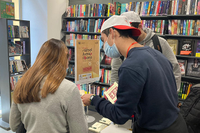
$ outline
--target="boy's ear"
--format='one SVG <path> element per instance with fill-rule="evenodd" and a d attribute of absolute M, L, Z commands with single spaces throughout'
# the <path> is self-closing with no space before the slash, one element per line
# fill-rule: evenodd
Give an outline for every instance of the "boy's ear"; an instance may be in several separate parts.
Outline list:
<path fill-rule="evenodd" d="M 141 22 L 138 26 L 138 29 L 142 29 L 142 25 Z"/>

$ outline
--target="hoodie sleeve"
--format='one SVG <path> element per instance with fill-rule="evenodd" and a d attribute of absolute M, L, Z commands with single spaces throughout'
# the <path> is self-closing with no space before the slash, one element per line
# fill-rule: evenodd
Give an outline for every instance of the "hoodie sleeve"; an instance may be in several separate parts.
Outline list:
<path fill-rule="evenodd" d="M 176 57 L 173 52 L 170 46 L 166 40 L 162 38 L 159 37 L 160 44 L 162 48 L 163 55 L 170 61 L 173 67 L 173 72 L 176 80 L 177 90 L 178 91 L 180 90 L 181 78 L 181 71 L 177 60 Z"/>
<path fill-rule="evenodd" d="M 111 69 L 112 67 L 111 74 L 111 85 L 115 82 L 117 82 L 118 84 L 119 79 L 118 75 L 118 71 L 121 65 L 122 65 L 122 61 L 120 57 L 118 58 L 113 58 L 111 64 Z"/>

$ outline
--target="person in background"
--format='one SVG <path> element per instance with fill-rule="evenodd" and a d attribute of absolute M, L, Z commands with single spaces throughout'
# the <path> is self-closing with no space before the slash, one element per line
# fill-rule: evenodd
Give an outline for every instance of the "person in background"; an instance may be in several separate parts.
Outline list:
<path fill-rule="evenodd" d="M 134 38 L 140 36 L 141 32 L 140 30 L 136 28 L 131 26 L 128 20 L 125 16 L 118 16 L 114 15 L 105 21 L 101 29 L 101 39 L 104 44 L 104 50 L 106 55 L 111 55 L 110 58 L 117 58 L 123 55 L 126 59 L 122 64 L 119 69 L 119 81 L 117 95 L 117 99 L 114 105 L 105 99 L 106 98 L 101 98 L 92 94 L 86 94 L 81 97 L 83 102 L 86 106 L 93 105 L 99 114 L 102 115 L 117 124 L 123 124 L 130 119 L 134 112 L 136 112 L 137 118 L 134 124 L 134 128 L 133 133 L 188 133 L 186 124 L 183 118 L 179 113 L 179 109 L 177 107 L 178 101 L 178 97 L 175 78 L 173 72 L 173 68 L 171 64 L 167 59 L 162 53 L 147 46 L 142 45 L 136 42 Z M 113 97 L 114 92 L 111 91 L 110 96 Z"/>
<path fill-rule="evenodd" d="M 84 114 L 83 103 L 82 103 L 79 91 L 76 85 L 70 81 L 65 79 L 66 74 L 66 70 L 68 66 L 68 60 L 69 56 L 67 47 L 65 45 L 62 41 L 54 39 L 50 39 L 43 44 L 38 54 L 35 62 L 32 67 L 28 70 L 18 82 L 14 91 L 13 98 L 13 102 L 11 108 L 9 121 L 11 130 L 15 132 L 18 128 L 21 122 L 23 123 L 25 128 L 28 133 L 88 133 L 88 128 L 87 123 Z"/>
<path fill-rule="evenodd" d="M 138 28 L 141 31 L 141 35 L 137 37 L 134 38 L 137 42 L 145 46 L 148 46 L 154 49 L 155 49 L 154 45 L 153 42 L 154 44 L 153 38 L 154 40 L 154 36 L 158 38 L 162 51 L 162 53 L 171 63 L 173 67 L 173 72 L 176 80 L 177 90 L 178 91 L 180 90 L 181 78 L 181 71 L 177 60 L 170 46 L 166 40 L 162 38 L 157 36 L 152 30 L 148 28 L 142 29 L 142 26 L 140 16 L 136 13 L 132 11 L 128 12 L 126 12 L 121 14 L 121 16 L 126 16 L 128 19 L 132 27 Z M 113 84 L 115 82 L 117 82 L 117 84 L 119 79 L 118 74 L 118 70 L 124 60 L 124 57 L 120 57 L 118 58 L 113 58 L 111 64 L 112 69 L 111 72 L 111 84 Z"/>

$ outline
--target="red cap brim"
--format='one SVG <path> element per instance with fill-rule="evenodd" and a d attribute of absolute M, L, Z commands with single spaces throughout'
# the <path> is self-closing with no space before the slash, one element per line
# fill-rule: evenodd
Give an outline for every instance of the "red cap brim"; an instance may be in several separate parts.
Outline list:
<path fill-rule="evenodd" d="M 121 30 L 130 30 L 128 29 L 132 30 L 132 35 L 135 36 L 140 36 L 141 32 L 140 30 L 134 27 L 132 27 L 124 25 L 118 25 L 116 26 L 112 26 L 115 28 Z"/>

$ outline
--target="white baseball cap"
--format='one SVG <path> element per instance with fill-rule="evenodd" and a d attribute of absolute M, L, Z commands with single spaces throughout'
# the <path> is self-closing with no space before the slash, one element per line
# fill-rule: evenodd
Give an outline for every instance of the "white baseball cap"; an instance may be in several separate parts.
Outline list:
<path fill-rule="evenodd" d="M 105 30 L 106 29 L 113 27 L 120 30 L 126 30 L 131 29 L 132 31 L 132 35 L 135 36 L 139 36 L 141 34 L 140 30 L 134 27 L 131 27 L 130 23 L 127 18 L 128 17 L 123 16 L 113 15 L 113 16 L 107 19 L 103 24 L 101 28 L 101 32 Z"/>
<path fill-rule="evenodd" d="M 135 12 L 133 11 L 128 11 L 130 12 L 125 12 L 120 15 L 122 16 L 126 16 L 128 18 L 129 22 L 132 22 L 130 23 L 135 22 L 141 23 L 141 19 L 139 15 Z"/>

